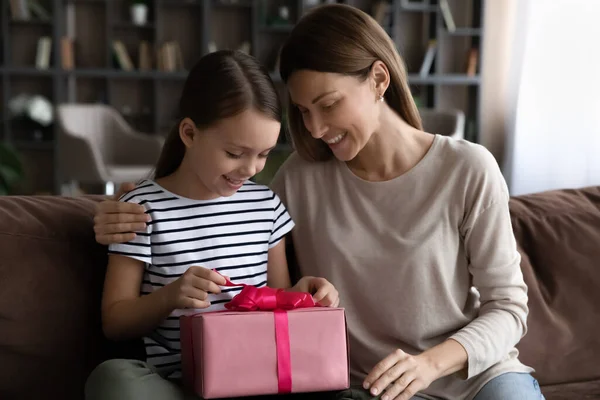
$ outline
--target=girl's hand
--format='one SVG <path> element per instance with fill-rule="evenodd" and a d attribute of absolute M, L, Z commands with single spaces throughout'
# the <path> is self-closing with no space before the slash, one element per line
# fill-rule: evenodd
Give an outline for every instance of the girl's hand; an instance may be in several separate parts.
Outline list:
<path fill-rule="evenodd" d="M 422 354 L 415 356 L 406 353 L 399 349 L 377 364 L 365 379 L 364 384 L 364 389 L 369 389 L 371 394 L 375 396 L 382 394 L 381 400 L 409 400 L 421 390 L 425 389 L 438 377 L 438 373 L 432 362 Z"/>
<path fill-rule="evenodd" d="M 198 309 L 208 308 L 211 304 L 207 299 L 209 293 L 217 294 L 221 292 L 219 285 L 225 285 L 226 281 L 224 277 L 216 272 L 209 269 L 197 266 L 192 266 L 182 275 L 178 279 L 164 287 L 166 298 L 168 303 L 172 309 L 183 309 L 187 308 Z"/>
<path fill-rule="evenodd" d="M 322 306 L 333 307 L 337 307 L 340 301 L 338 292 L 330 282 L 324 278 L 312 277 L 303 277 L 292 290 L 297 291 L 301 291 L 311 293 L 315 302 Z"/>

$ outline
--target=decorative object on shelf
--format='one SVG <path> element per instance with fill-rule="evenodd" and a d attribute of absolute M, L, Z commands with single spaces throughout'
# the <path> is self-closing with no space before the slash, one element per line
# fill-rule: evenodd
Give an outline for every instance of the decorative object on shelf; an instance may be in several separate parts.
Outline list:
<path fill-rule="evenodd" d="M 13 189 L 24 177 L 24 170 L 20 156 L 15 149 L 7 144 L 0 142 L 0 195 L 7 195 L 11 194 Z"/>
<path fill-rule="evenodd" d="M 11 116 L 11 123 L 12 129 L 19 131 L 20 136 L 20 140 L 27 140 L 42 141 L 51 140 L 54 120 L 54 111 L 52 103 L 46 97 L 39 95 L 20 94 L 12 98 L 9 102 L 8 106 Z"/>
<path fill-rule="evenodd" d="M 53 123 L 54 117 L 54 112 L 52 103 L 47 99 L 40 95 L 36 95 L 20 94 L 9 101 L 9 109 L 13 117 L 26 117 L 44 127 L 48 127 Z"/>
<path fill-rule="evenodd" d="M 149 8 L 145 0 L 132 0 L 132 3 L 130 9 L 132 21 L 135 25 L 142 26 L 147 24 Z"/>

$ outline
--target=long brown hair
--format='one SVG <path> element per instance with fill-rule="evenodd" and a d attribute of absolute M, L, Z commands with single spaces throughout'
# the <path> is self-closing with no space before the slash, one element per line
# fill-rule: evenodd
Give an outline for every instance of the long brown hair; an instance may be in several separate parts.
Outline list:
<path fill-rule="evenodd" d="M 355 76 L 365 81 L 374 62 L 380 59 L 387 67 L 390 74 L 390 85 L 385 94 L 385 99 L 388 105 L 399 114 L 402 119 L 415 128 L 422 129 L 420 116 L 411 94 L 407 79 L 406 67 L 390 37 L 374 19 L 359 9 L 344 4 L 333 4 L 316 7 L 303 16 L 293 30 L 282 48 L 280 56 L 280 75 L 286 83 L 293 72 L 302 69 Z M 334 156 L 324 141 L 313 139 L 304 125 L 301 114 L 296 107 L 291 107 L 291 101 L 287 111 L 289 128 L 294 145 L 300 156 L 311 161 L 325 161 Z"/>
<path fill-rule="evenodd" d="M 185 147 L 179 135 L 179 126 L 184 117 L 190 118 L 200 129 L 210 126 L 219 120 L 236 115 L 248 109 L 252 108 L 281 123 L 282 113 L 279 96 L 267 70 L 262 67 L 255 58 L 243 52 L 230 50 L 221 50 L 202 57 L 190 71 L 186 80 L 179 103 L 178 112 L 179 116 L 178 121 L 168 134 L 154 172 L 155 179 L 167 176 L 175 172 L 180 166 L 185 154 Z"/>

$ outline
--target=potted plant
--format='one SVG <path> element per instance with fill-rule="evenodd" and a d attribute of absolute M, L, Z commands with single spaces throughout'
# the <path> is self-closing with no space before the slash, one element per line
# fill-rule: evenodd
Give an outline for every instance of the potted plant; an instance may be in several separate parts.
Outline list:
<path fill-rule="evenodd" d="M 146 0 L 132 0 L 130 9 L 132 21 L 135 25 L 142 26 L 147 24 L 149 8 Z"/>
<path fill-rule="evenodd" d="M 0 195 L 7 195 L 11 193 L 15 185 L 21 181 L 24 175 L 23 165 L 17 152 L 13 148 L 6 144 L 0 142 Z"/>

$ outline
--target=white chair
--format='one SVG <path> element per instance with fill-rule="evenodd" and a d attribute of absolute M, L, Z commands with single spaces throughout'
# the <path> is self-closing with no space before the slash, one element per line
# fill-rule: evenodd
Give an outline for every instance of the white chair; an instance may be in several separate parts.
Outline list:
<path fill-rule="evenodd" d="M 140 133 L 134 130 L 114 108 L 100 104 L 62 104 L 57 107 L 57 120 L 59 128 L 58 147 L 58 164 L 61 183 L 68 186 L 63 188 L 63 194 L 76 188 L 79 183 L 104 185 L 106 194 L 112 194 L 116 185 L 126 182 L 135 182 L 150 176 L 161 151 L 164 139 L 156 135 Z"/>
<path fill-rule="evenodd" d="M 422 120 L 423 130 L 430 133 L 442 135 L 460 139 L 464 139 L 465 121 L 465 116 L 463 112 L 459 110 L 441 110 L 426 108 L 421 108 L 419 111 Z"/>

